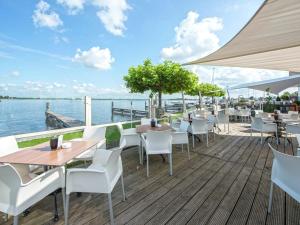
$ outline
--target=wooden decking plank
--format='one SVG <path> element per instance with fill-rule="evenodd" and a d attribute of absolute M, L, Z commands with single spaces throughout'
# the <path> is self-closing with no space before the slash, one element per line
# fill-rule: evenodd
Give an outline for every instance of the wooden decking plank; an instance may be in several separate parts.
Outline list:
<path fill-rule="evenodd" d="M 253 167 L 255 163 L 259 156 L 260 152 L 258 148 L 255 148 L 255 149 L 252 153 L 247 161 L 245 166 L 230 189 L 227 194 L 218 207 L 212 216 L 207 224 L 212 224 L 210 225 L 219 224 L 226 224 L 227 221 L 242 191 L 253 169 Z"/>
<path fill-rule="evenodd" d="M 219 166 L 220 160 L 216 159 L 211 159 L 210 161 L 203 165 L 203 166 L 204 167 L 199 170 L 194 171 L 194 172 L 186 177 L 187 178 L 182 177 L 177 179 L 177 187 L 176 185 L 167 188 L 164 186 L 169 185 L 168 183 L 164 184 L 155 192 L 148 196 L 142 201 L 140 201 L 136 204 L 131 207 L 130 210 L 120 214 L 116 219 L 116 223 L 119 224 L 124 224 L 131 220 L 132 218 L 136 216 L 147 207 L 152 204 L 164 195 L 171 191 L 177 193 L 184 188 L 185 188 L 195 180 L 201 173 L 204 180 L 209 179 L 206 177 L 210 177 L 215 171 L 213 169 L 214 167 L 218 168 Z"/>
<path fill-rule="evenodd" d="M 202 186 L 198 183 L 200 182 L 195 182 L 195 184 L 191 185 L 186 189 L 176 198 L 177 195 L 173 195 L 171 199 L 173 201 L 167 200 L 171 203 L 167 206 L 165 206 L 160 209 L 156 206 L 160 205 L 160 201 L 165 203 L 166 199 L 163 198 L 161 199 L 153 205 L 145 210 L 142 214 L 130 221 L 130 224 L 139 224 L 147 218 L 149 218 L 149 215 L 154 216 L 155 213 L 155 216 L 149 222 L 149 224 L 155 224 L 159 223 L 161 224 L 167 221 L 175 213 L 181 208 L 183 204 L 189 200 Z M 210 179 L 208 183 L 205 184 L 205 187 L 209 187 L 210 182 L 218 184 L 217 183 L 218 179 L 221 179 L 225 176 L 222 174 L 229 169 L 225 166 L 223 166 L 219 173 L 220 177 L 217 179 L 218 175 L 214 175 L 214 177 Z M 228 150 L 232 151 L 234 148 L 234 146 L 229 145 Z M 209 191 L 213 188 L 208 188 Z M 230 165 L 231 169 L 233 165 Z M 234 145 L 234 143 L 231 144 Z M 167 197 L 170 198 L 170 196 Z"/>
<path fill-rule="evenodd" d="M 269 148 L 268 150 L 267 148 L 268 154 L 265 165 L 263 169 L 263 171 L 258 190 L 253 203 L 250 213 L 248 217 L 247 225 L 264 225 L 266 222 L 267 212 L 270 183 L 270 170 L 266 166 L 272 157 L 272 154 Z"/>
<path fill-rule="evenodd" d="M 202 195 L 201 191 L 197 193 L 192 200 L 185 205 L 182 210 L 177 213 L 168 224 L 184 224 L 188 222 L 188 224 L 206 224 L 207 220 L 209 219 L 211 214 L 213 213 L 215 209 L 226 194 L 227 191 L 234 181 L 242 169 L 244 165 L 239 163 L 234 165 L 230 172 L 223 177 L 223 179 L 206 199 L 201 200 L 201 195 Z M 243 145 L 244 149 L 243 154 L 239 157 L 249 158 L 250 155 L 255 148 L 257 143 L 248 143 L 251 144 L 248 149 L 248 145 Z"/>
<path fill-rule="evenodd" d="M 222 178 L 221 183 L 217 184 L 214 188 L 207 188 L 207 186 L 206 186 L 202 189 L 186 204 L 180 210 L 176 212 L 176 215 L 167 223 L 170 224 L 184 224 L 188 222 L 193 215 L 198 209 L 201 204 L 206 201 L 206 197 L 212 192 L 215 192 L 215 189 L 220 189 L 221 187 L 221 193 L 224 194 L 227 192 L 223 191 L 227 189 L 223 188 L 227 185 L 223 183 L 229 182 L 230 184 L 230 180 L 234 180 L 238 174 L 243 165 L 240 164 L 235 164 L 233 168 L 229 171 L 229 173 L 223 175 L 223 180 Z M 250 151 L 244 152 L 247 158 L 251 153 L 251 149 L 248 150 Z M 244 139 L 245 143 L 241 146 L 248 145 L 249 144 L 248 139 Z M 231 176 L 228 174 L 232 174 L 233 173 L 236 175 Z M 252 144 L 254 149 L 255 145 L 256 144 Z M 195 222 L 199 223 L 198 219 Z M 240 157 L 242 156 L 239 153 Z M 202 209 L 201 212 L 203 211 Z"/>

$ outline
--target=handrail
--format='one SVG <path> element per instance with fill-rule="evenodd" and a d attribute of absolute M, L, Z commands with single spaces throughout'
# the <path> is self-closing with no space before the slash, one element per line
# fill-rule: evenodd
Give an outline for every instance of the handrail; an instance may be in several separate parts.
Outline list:
<path fill-rule="evenodd" d="M 74 132 L 79 131 L 83 131 L 85 127 L 86 126 L 80 126 L 76 127 L 66 128 L 60 129 L 56 129 L 45 131 L 44 131 L 29 133 L 14 135 L 13 135 L 17 140 L 18 142 L 23 141 L 32 140 L 37 138 L 52 137 L 50 136 L 65 134 Z M 105 127 L 114 126 L 118 124 L 119 123 L 124 124 L 140 122 L 140 120 L 136 120 L 132 121 L 116 122 L 112 123 L 96 125 L 92 125 L 95 127 Z"/>

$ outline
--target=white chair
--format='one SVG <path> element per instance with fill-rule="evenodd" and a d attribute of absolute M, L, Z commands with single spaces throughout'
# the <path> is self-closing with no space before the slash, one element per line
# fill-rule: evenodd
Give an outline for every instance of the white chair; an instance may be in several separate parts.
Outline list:
<path fill-rule="evenodd" d="M 14 136 L 8 136 L 6 137 L 0 137 L 0 157 L 10 154 L 11 154 L 20 150 L 18 146 L 17 142 Z M 21 175 L 21 176 L 26 174 L 28 169 L 28 167 L 30 172 L 34 172 L 39 166 L 34 165 L 30 165 L 16 164 L 12 164 L 12 166 L 14 166 Z M 33 174 L 30 174 L 30 176 L 33 176 Z"/>
<path fill-rule="evenodd" d="M 68 224 L 69 198 L 70 194 L 74 192 L 97 193 L 103 193 L 108 194 L 108 199 L 110 216 L 110 220 L 112 225 L 114 224 L 114 220 L 112 204 L 111 194 L 115 186 L 119 179 L 121 180 L 123 198 L 124 202 L 126 200 L 125 194 L 123 176 L 123 169 L 121 155 L 122 149 L 125 143 L 120 147 L 108 150 L 101 149 L 97 149 L 94 155 L 92 164 L 88 168 L 70 169 L 67 170 L 66 187 L 66 201 L 65 220 L 65 224 Z"/>
<path fill-rule="evenodd" d="M 195 145 L 195 140 L 194 142 L 195 137 L 193 136 L 202 134 L 206 135 L 206 145 L 208 148 L 208 135 L 211 130 L 213 130 L 213 125 L 206 120 L 204 119 L 193 119 L 192 122 L 191 126 L 189 127 L 188 132 L 192 134 L 193 146 L 194 149 Z"/>
<path fill-rule="evenodd" d="M 228 132 L 229 134 L 229 115 L 228 115 L 224 113 L 219 113 L 217 116 L 217 120 L 218 128 L 220 124 L 223 124 L 224 126 L 224 131 L 226 131 L 226 125 L 227 123 Z"/>
<path fill-rule="evenodd" d="M 272 201 L 273 189 L 274 184 L 275 184 L 294 199 L 300 203 L 300 181 L 299 177 L 300 165 L 300 157 L 288 155 L 277 151 L 269 144 L 274 156 L 273 161 L 271 176 L 271 184 L 270 188 L 269 201 L 268 212 L 271 212 Z"/>
<path fill-rule="evenodd" d="M 12 166 L 8 164 L 0 165 L 0 211 L 4 213 L 9 214 L 14 216 L 14 225 L 18 225 L 18 216 L 27 209 L 35 204 L 53 192 L 60 188 L 64 189 L 65 185 L 65 178 L 63 168 L 60 167 L 53 169 L 41 174 L 30 180 L 25 182 L 23 181 L 21 176 L 17 170 Z M 63 194 L 63 202 L 64 200 L 64 194 Z M 63 189 L 62 193 L 64 193 Z"/>
<path fill-rule="evenodd" d="M 253 135 L 253 131 L 257 131 L 261 133 L 261 145 L 262 143 L 263 137 L 263 133 L 267 133 L 271 132 L 275 133 L 276 137 L 277 144 L 278 144 L 278 140 L 277 125 L 276 123 L 263 121 L 263 119 L 258 117 L 251 117 L 251 136 Z"/>
<path fill-rule="evenodd" d="M 168 155 L 169 167 L 169 174 L 172 175 L 172 137 L 170 132 L 168 131 L 150 131 L 144 136 L 145 135 L 142 136 L 143 146 L 145 147 L 147 164 L 147 176 L 149 176 L 149 155 L 160 154 L 166 154 Z"/>
<path fill-rule="evenodd" d="M 178 128 L 171 127 L 176 131 L 171 133 L 172 135 L 172 143 L 173 145 L 177 144 L 181 144 L 182 146 L 182 152 L 183 150 L 183 145 L 185 144 L 187 145 L 188 157 L 190 160 L 189 144 L 188 133 L 187 131 L 189 126 L 190 126 L 188 122 L 182 120 L 180 123 L 180 127 Z"/>
<path fill-rule="evenodd" d="M 241 118 L 241 122 L 243 123 L 249 120 L 250 114 L 250 110 L 246 109 L 241 109 L 239 112 L 238 116 Z"/>
<path fill-rule="evenodd" d="M 142 163 L 141 160 L 142 160 L 141 155 L 141 149 L 140 144 L 141 146 L 141 140 L 140 135 L 136 133 L 136 128 L 123 129 L 122 123 L 118 123 L 117 126 L 120 133 L 120 143 L 123 143 L 125 140 L 126 145 L 123 147 L 139 146 L 138 153 L 139 151 L 139 156 L 140 164 Z"/>
<path fill-rule="evenodd" d="M 87 128 L 86 126 L 83 133 L 83 137 L 79 139 L 75 139 L 78 141 L 93 141 L 97 142 L 97 145 L 94 147 L 84 152 L 75 158 L 74 160 L 81 160 L 85 162 L 86 164 L 86 161 L 91 161 L 97 148 L 105 148 L 106 144 L 106 140 L 105 136 L 106 132 L 106 127 L 87 126 Z"/>

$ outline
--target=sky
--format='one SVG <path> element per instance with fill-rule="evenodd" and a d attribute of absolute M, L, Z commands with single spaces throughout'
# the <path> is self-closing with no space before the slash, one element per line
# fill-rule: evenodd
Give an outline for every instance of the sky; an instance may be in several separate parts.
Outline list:
<path fill-rule="evenodd" d="M 154 0 L 42 0 L 34 1 L 0 0 L 0 95 L 5 95 L 25 97 L 81 97 L 85 95 L 100 98 L 126 98 L 145 97 L 146 95 L 129 94 L 128 90 L 124 87 L 123 76 L 127 74 L 128 68 L 142 63 L 146 58 L 150 58 L 154 63 L 159 63 L 165 60 L 172 60 L 181 63 L 204 56 L 218 49 L 228 41 L 245 25 L 264 0 Z M 286 72 L 263 70 L 217 67 L 215 71 L 214 82 L 224 87 L 249 82 L 275 78 L 287 75 Z M 198 74 L 201 82 L 212 82 L 213 68 L 208 66 L 189 66 L 187 68 Z M 242 90 L 231 94 L 259 95 L 259 93 Z"/>

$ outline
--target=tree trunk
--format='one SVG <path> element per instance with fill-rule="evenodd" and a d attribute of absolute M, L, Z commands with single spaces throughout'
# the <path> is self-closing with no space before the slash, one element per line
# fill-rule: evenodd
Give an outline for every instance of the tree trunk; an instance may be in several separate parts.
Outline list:
<path fill-rule="evenodd" d="M 187 111 L 186 110 L 185 100 L 184 93 L 182 91 L 182 95 L 183 107 L 183 112 Z"/>
<path fill-rule="evenodd" d="M 202 99 L 201 92 L 198 93 L 199 99 L 199 107 L 201 108 Z"/>
<path fill-rule="evenodd" d="M 161 109 L 162 107 L 162 94 L 160 91 L 158 94 L 158 108 Z"/>

